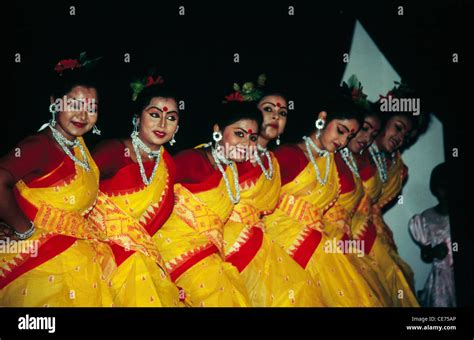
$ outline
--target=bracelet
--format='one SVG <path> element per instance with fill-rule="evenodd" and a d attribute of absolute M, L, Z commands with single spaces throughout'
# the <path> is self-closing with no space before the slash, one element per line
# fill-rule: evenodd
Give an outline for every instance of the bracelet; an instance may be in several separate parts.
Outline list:
<path fill-rule="evenodd" d="M 23 233 L 17 232 L 19 231 L 14 230 L 14 235 L 20 240 L 25 240 L 31 237 L 35 231 L 35 226 L 33 222 L 31 220 L 30 223 L 30 228 L 26 231 Z"/>

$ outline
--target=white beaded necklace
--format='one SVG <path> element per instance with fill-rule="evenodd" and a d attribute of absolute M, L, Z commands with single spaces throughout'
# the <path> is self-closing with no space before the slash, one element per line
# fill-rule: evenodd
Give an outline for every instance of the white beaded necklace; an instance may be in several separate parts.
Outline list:
<path fill-rule="evenodd" d="M 240 190 L 238 178 L 238 173 L 235 166 L 234 162 L 228 160 L 218 153 L 215 149 L 211 147 L 211 152 L 214 160 L 217 166 L 223 177 L 230 200 L 236 205 L 240 200 Z M 234 197 L 230 187 L 230 183 L 224 170 L 221 164 L 222 163 L 230 167 L 232 171 L 234 179 L 234 185 L 236 196 Z"/>
<path fill-rule="evenodd" d="M 311 138 L 304 136 L 303 139 L 305 142 L 306 148 L 311 161 L 312 162 L 315 169 L 316 174 L 316 178 L 321 185 L 326 185 L 329 176 L 330 158 L 329 152 L 326 150 L 322 151 L 324 150 L 319 149 L 311 139 Z M 319 156 L 322 156 L 326 158 L 326 168 L 325 172 L 324 181 L 321 177 L 320 171 L 316 162 L 313 155 L 311 148 L 318 153 Z"/>
<path fill-rule="evenodd" d="M 378 170 L 379 176 L 382 182 L 386 183 L 388 179 L 387 168 L 386 159 L 384 154 L 380 152 L 375 142 L 369 147 L 369 151 L 376 166 Z"/>
<path fill-rule="evenodd" d="M 346 147 L 341 150 L 341 155 L 344 161 L 349 168 L 352 172 L 357 178 L 360 178 L 360 176 L 357 164 L 355 160 L 351 151 Z"/>
<path fill-rule="evenodd" d="M 161 151 L 162 145 L 157 151 L 153 151 L 146 145 L 143 142 L 138 136 L 138 132 L 133 132 L 131 135 L 132 140 L 132 144 L 136 155 L 143 183 L 148 186 L 152 183 L 158 168 L 161 158 Z M 155 164 L 151 174 L 150 178 L 147 178 L 141 156 L 140 149 L 147 153 L 149 158 L 151 159 L 155 158 Z"/>
<path fill-rule="evenodd" d="M 267 180 L 271 180 L 273 176 L 273 168 L 270 154 L 267 149 L 257 144 L 257 150 L 259 150 L 255 152 L 255 157 L 257 162 L 261 168 L 263 173 Z M 269 170 L 267 171 L 259 155 L 258 151 L 262 152 L 267 158 L 269 166 Z"/>
<path fill-rule="evenodd" d="M 60 132 L 50 125 L 48 125 L 52 132 L 52 136 L 61 147 L 62 149 L 69 158 L 74 161 L 74 163 L 84 168 L 88 173 L 90 170 L 90 168 L 85 150 L 83 146 L 77 138 L 72 141 L 70 141 L 60 133 Z M 79 160 L 75 155 L 73 155 L 69 148 L 70 147 L 74 148 L 79 147 L 83 160 Z"/>

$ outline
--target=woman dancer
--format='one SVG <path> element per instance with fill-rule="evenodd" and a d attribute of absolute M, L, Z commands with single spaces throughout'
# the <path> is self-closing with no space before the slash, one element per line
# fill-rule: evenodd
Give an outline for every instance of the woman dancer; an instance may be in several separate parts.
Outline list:
<path fill-rule="evenodd" d="M 4 231 L 4 237 L 11 242 L 29 243 L 27 252 L 0 254 L 0 305 L 37 307 L 46 306 L 112 306 L 112 300 L 106 280 L 110 272 L 112 259 L 107 245 L 97 241 L 103 238 L 103 233 L 88 222 L 85 217 L 92 208 L 96 200 L 98 191 L 99 172 L 81 136 L 92 130 L 99 134 L 96 124 L 98 116 L 98 94 L 92 73 L 87 70 L 95 62 L 87 59 L 83 52 L 78 60 L 67 59 L 59 61 L 54 70 L 58 73 L 54 79 L 55 84 L 52 92 L 50 110 L 52 118 L 40 133 L 28 137 L 18 144 L 17 148 L 5 156 L 0 161 L 0 218 L 13 229 Z"/>
<path fill-rule="evenodd" d="M 346 256 L 335 249 L 332 251 L 328 248 L 332 242 L 329 234 L 325 232 L 323 215 L 336 201 L 340 192 L 340 188 L 337 170 L 334 160 L 334 152 L 344 147 L 359 129 L 360 115 L 350 99 L 336 98 L 329 105 L 329 110 L 320 112 L 315 123 L 316 129 L 299 144 L 280 147 L 275 153 L 280 165 L 282 181 L 280 200 L 274 212 L 264 219 L 268 234 L 278 243 L 304 268 L 308 271 L 316 282 L 324 303 L 329 306 L 379 306 L 383 305 L 355 266 L 350 263 Z"/>
<path fill-rule="evenodd" d="M 302 268 L 282 249 L 265 235 L 265 227 L 262 221 L 262 217 L 271 213 L 275 208 L 278 201 L 281 184 L 278 161 L 266 148 L 269 141 L 278 138 L 284 131 L 288 111 L 286 99 L 280 94 L 268 92 L 265 96 L 261 97 L 260 90 L 251 83 L 245 83 L 242 89 L 249 88 L 254 89 L 246 93 L 251 102 L 255 103 L 254 99 L 258 100 L 258 107 L 261 111 L 263 116 L 263 123 L 259 137 L 260 144 L 249 143 L 254 147 L 249 151 L 248 158 L 237 160 L 237 165 L 239 181 L 240 199 L 234 206 L 234 211 L 224 227 L 225 251 L 227 261 L 237 267 L 249 293 L 252 306 L 323 306 L 319 293 L 314 282 L 309 274 Z M 228 148 L 238 148 L 242 146 L 242 139 L 227 133 L 220 142 Z M 230 124 L 224 118 L 219 120 L 219 127 L 224 131 Z M 246 102 L 237 100 L 236 104 L 242 106 L 242 110 L 246 110 Z M 240 91 L 233 94 L 237 99 Z M 258 111 L 257 106 L 253 110 Z"/>
<path fill-rule="evenodd" d="M 152 238 L 171 214 L 174 201 L 173 189 L 175 168 L 172 159 L 163 146 L 168 142 L 173 143 L 175 135 L 178 129 L 179 113 L 176 96 L 162 84 L 163 78 L 149 76 L 147 83 L 137 82 L 132 83 L 135 115 L 133 119 L 133 131 L 130 138 L 105 141 L 94 150 L 93 156 L 101 172 L 100 191 L 100 199 L 90 218 L 97 221 L 105 221 L 109 238 L 116 243 L 111 245 L 117 267 L 111 278 L 111 288 L 116 306 L 140 307 L 179 306 L 185 298 L 184 290 L 180 293 L 170 278 L 165 268 L 164 262 Z"/>

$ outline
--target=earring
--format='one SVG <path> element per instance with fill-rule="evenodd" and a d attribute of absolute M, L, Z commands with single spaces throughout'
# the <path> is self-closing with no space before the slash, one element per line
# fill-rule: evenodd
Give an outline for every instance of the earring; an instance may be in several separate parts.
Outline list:
<path fill-rule="evenodd" d="M 362 149 L 359 153 L 359 155 L 362 155 L 364 151 L 364 149 Z"/>
<path fill-rule="evenodd" d="M 325 125 L 325 121 L 323 119 L 319 118 L 318 118 L 315 123 L 315 126 L 317 130 L 316 134 L 317 138 L 319 138 L 321 134 L 321 130 L 323 129 Z"/>
<path fill-rule="evenodd" d="M 279 146 L 281 142 L 280 140 L 280 136 L 279 134 L 276 140 L 276 145 Z"/>
<path fill-rule="evenodd" d="M 174 133 L 172 138 L 169 143 L 170 143 L 171 147 L 172 146 L 176 143 L 175 136 L 179 129 L 179 125 L 178 125 L 176 130 L 175 133 Z"/>
<path fill-rule="evenodd" d="M 132 135 L 137 136 L 138 136 L 138 125 L 139 127 L 138 116 L 136 115 L 134 115 L 132 119 L 133 130 Z"/>
<path fill-rule="evenodd" d="M 316 129 L 321 130 L 324 128 L 325 124 L 325 120 L 324 120 L 320 118 L 318 118 L 315 123 L 315 125 Z"/>
<path fill-rule="evenodd" d="M 95 124 L 93 127 L 92 133 L 100 136 L 101 134 L 101 132 Z"/>
<path fill-rule="evenodd" d="M 56 114 L 56 106 L 53 102 L 49 107 L 49 111 L 52 115 L 52 118 L 50 122 L 50 124 L 53 128 L 56 124 L 55 116 Z"/>
<path fill-rule="evenodd" d="M 221 139 L 222 141 L 222 136 L 221 132 L 217 131 L 215 132 L 213 132 L 213 139 L 217 144 Z"/>

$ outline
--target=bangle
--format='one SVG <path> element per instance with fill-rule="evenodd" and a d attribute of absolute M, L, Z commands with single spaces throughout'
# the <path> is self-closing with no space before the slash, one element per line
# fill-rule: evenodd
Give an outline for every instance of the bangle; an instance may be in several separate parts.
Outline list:
<path fill-rule="evenodd" d="M 35 231 L 35 227 L 33 222 L 31 220 L 30 222 L 30 228 L 26 231 L 23 233 L 17 232 L 19 231 L 14 230 L 14 234 L 17 238 L 21 240 L 25 240 L 31 237 Z"/>

